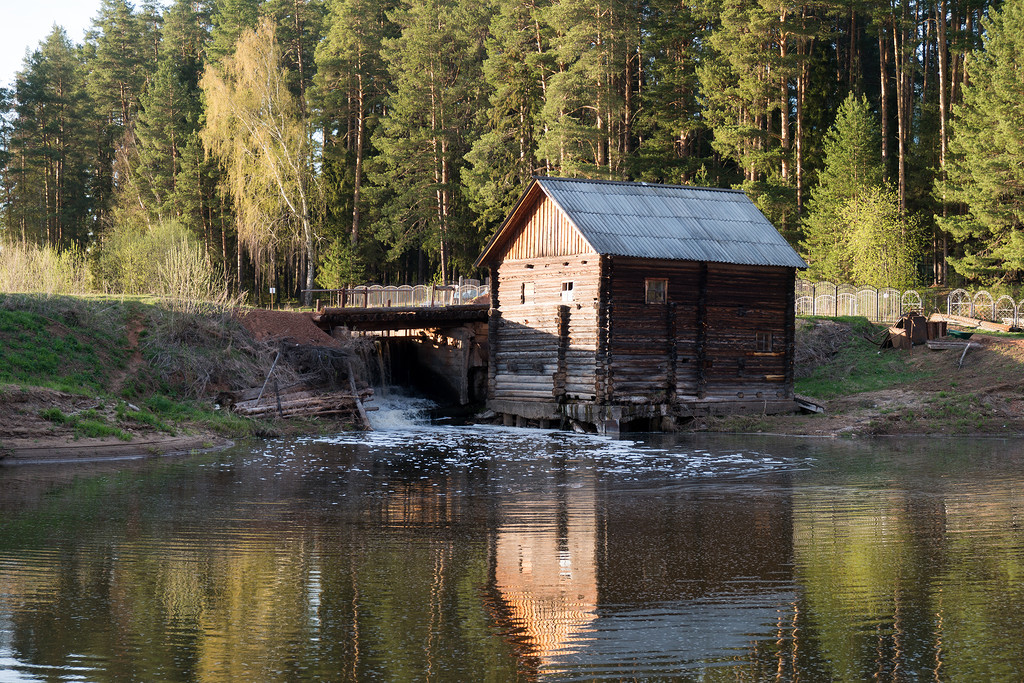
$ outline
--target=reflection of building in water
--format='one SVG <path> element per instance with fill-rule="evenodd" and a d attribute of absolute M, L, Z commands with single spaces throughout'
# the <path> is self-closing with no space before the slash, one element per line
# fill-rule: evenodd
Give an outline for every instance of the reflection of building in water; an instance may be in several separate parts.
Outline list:
<path fill-rule="evenodd" d="M 501 620 L 512 629 L 512 634 L 527 656 L 536 657 L 542 667 L 550 663 L 552 657 L 575 641 L 596 618 L 597 588 L 596 552 L 597 546 L 597 519 L 592 481 L 587 481 L 583 488 L 562 488 L 546 497 L 514 501 L 502 506 L 501 514 L 507 521 L 499 526 L 496 533 L 493 556 L 495 587 L 502 604 Z"/>

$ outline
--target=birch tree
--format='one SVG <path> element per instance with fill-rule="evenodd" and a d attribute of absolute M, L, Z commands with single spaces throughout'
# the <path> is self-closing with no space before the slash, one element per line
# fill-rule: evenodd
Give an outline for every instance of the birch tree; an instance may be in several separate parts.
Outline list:
<path fill-rule="evenodd" d="M 289 90 L 282 71 L 280 50 L 274 37 L 275 28 L 272 22 L 264 19 L 256 30 L 242 33 L 233 55 L 225 58 L 219 68 L 208 69 L 201 82 L 207 104 L 206 123 L 202 136 L 207 149 L 217 157 L 225 172 L 235 211 L 239 239 L 256 261 L 277 254 L 279 249 L 304 251 L 306 264 L 305 289 L 312 289 L 314 282 L 314 230 L 311 217 L 312 149 L 309 135 L 300 113 L 299 104 Z"/>

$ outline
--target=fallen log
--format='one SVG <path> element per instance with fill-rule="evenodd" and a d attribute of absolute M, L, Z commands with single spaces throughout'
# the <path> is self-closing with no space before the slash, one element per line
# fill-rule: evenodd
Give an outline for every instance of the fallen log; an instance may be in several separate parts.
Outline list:
<path fill-rule="evenodd" d="M 964 340 L 948 339 L 939 339 L 937 340 L 930 340 L 926 342 L 929 349 L 934 350 L 962 350 L 966 348 L 982 348 L 981 343 Z"/>
<path fill-rule="evenodd" d="M 965 327 L 978 328 L 993 331 L 1009 332 L 1014 329 L 1012 325 L 963 316 L 939 313 L 933 313 L 929 319 L 935 321 L 943 321 Z"/>

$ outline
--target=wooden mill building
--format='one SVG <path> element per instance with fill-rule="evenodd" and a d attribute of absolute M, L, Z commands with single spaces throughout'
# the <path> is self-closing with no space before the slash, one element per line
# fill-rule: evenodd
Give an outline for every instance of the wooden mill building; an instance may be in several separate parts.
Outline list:
<path fill-rule="evenodd" d="M 680 418 L 739 411 L 774 412 L 794 410 L 794 282 L 796 270 L 807 266 L 743 192 L 708 188 L 536 177 L 476 262 L 491 270 L 491 308 L 489 334 L 488 407 L 513 424 L 536 421 L 543 425 L 568 419 L 595 426 L 601 432 L 617 432 L 620 428 L 671 429 Z"/>

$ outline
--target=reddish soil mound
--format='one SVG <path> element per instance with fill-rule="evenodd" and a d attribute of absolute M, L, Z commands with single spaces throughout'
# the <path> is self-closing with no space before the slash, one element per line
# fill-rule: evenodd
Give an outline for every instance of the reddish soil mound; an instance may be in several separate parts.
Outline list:
<path fill-rule="evenodd" d="M 240 317 L 242 323 L 257 340 L 284 340 L 303 345 L 310 345 L 340 347 L 341 343 L 323 331 L 312 321 L 310 313 L 283 311 L 251 310 Z"/>

